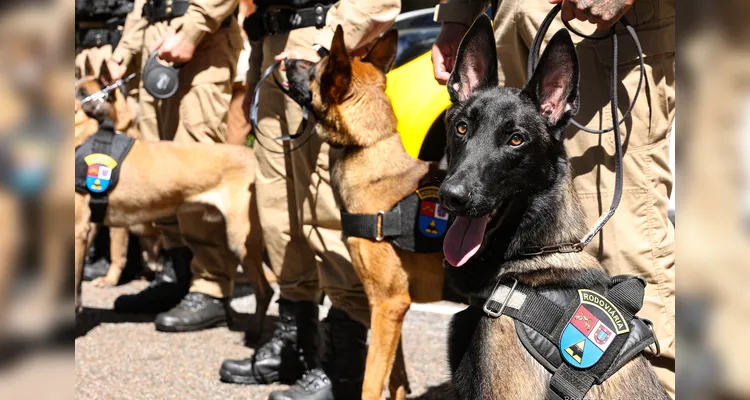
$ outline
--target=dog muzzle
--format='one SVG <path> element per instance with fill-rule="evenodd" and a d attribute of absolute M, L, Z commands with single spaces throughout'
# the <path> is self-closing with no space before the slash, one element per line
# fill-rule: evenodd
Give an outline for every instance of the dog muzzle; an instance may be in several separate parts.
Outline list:
<path fill-rule="evenodd" d="M 155 50 L 150 56 L 145 65 L 142 77 L 144 87 L 149 94 L 158 99 L 165 99 L 174 95 L 179 88 L 179 68 L 168 66 L 160 63 L 157 59 L 158 50 Z"/>

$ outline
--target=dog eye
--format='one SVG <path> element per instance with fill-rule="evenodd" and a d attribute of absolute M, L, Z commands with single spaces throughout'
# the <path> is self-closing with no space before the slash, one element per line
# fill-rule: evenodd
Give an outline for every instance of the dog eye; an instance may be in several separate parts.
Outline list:
<path fill-rule="evenodd" d="M 467 132 L 467 130 L 468 128 L 466 123 L 464 122 L 459 122 L 456 127 L 457 134 L 461 135 L 459 136 L 464 136 Z"/>
<path fill-rule="evenodd" d="M 524 141 L 523 137 L 519 134 L 513 134 L 510 139 L 508 143 L 513 146 L 517 146 L 521 145 Z"/>

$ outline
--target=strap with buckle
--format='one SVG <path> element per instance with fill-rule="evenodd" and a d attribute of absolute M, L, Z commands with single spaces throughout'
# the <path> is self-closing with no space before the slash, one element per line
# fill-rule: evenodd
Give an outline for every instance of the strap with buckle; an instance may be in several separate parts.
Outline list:
<path fill-rule="evenodd" d="M 325 28 L 327 11 L 332 7 L 332 4 L 319 4 L 312 7 L 295 9 L 293 8 L 286 8 L 276 7 L 267 9 L 263 14 L 262 21 L 266 35 L 272 35 L 283 34 L 294 30 L 313 26 L 319 29 Z"/>
<path fill-rule="evenodd" d="M 380 210 L 375 214 L 353 214 L 345 211 L 341 211 L 341 221 L 343 234 L 347 236 L 373 239 L 377 241 L 381 241 L 389 237 L 394 237 L 402 234 L 401 217 L 401 212 L 398 203 L 394 208 L 389 211 Z"/>

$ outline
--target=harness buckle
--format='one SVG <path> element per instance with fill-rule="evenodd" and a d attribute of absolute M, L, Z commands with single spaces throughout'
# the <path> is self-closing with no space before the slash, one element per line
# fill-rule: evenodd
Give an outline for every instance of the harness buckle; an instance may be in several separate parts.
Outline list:
<path fill-rule="evenodd" d="M 384 221 L 384 217 L 385 211 L 381 210 L 377 212 L 377 235 L 375 239 L 375 240 L 379 242 L 384 240 L 383 229 Z"/>
<path fill-rule="evenodd" d="M 654 339 L 654 343 L 648 347 L 651 352 L 653 353 L 654 357 L 658 357 L 661 353 L 660 346 L 659 342 L 654 330 L 653 323 L 649 319 L 641 318 L 641 319 L 647 326 L 651 332 Z"/>
<path fill-rule="evenodd" d="M 503 314 L 503 312 L 515 291 L 518 284 L 518 281 L 514 278 L 510 278 L 513 279 L 513 284 L 505 298 L 499 310 L 495 311 L 490 307 L 490 303 L 497 303 L 497 301 L 493 300 L 493 295 L 497 290 L 500 284 L 501 280 L 498 280 L 492 292 L 486 301 L 483 307 L 483 311 L 490 317 L 497 318 Z"/>

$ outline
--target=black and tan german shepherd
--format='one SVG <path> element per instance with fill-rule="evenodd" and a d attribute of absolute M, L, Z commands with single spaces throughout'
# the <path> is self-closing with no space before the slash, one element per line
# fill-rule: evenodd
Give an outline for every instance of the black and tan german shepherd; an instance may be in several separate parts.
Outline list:
<path fill-rule="evenodd" d="M 573 184 L 567 156 L 563 144 L 563 131 L 579 108 L 578 62 L 571 36 L 564 29 L 557 33 L 546 48 L 529 83 L 522 89 L 498 88 L 496 46 L 489 17 L 481 16 L 468 31 L 459 48 L 454 70 L 447 84 L 452 104 L 446 115 L 448 174 L 439 191 L 441 204 L 456 219 L 446 237 L 444 248 L 448 281 L 463 294 L 473 295 L 502 277 L 511 277 L 530 287 L 549 286 L 584 288 L 604 285 L 611 280 L 595 258 L 585 253 L 552 253 L 529 257 L 520 254 L 524 249 L 578 241 L 587 231 Z M 530 355 L 519 340 L 513 320 L 509 317 L 489 318 L 476 306 L 454 315 L 449 334 L 449 361 L 453 385 L 460 399 L 545 399 L 551 374 Z M 593 386 L 586 397 L 598 399 L 669 399 L 645 357 L 639 354 L 602 384 Z"/>

